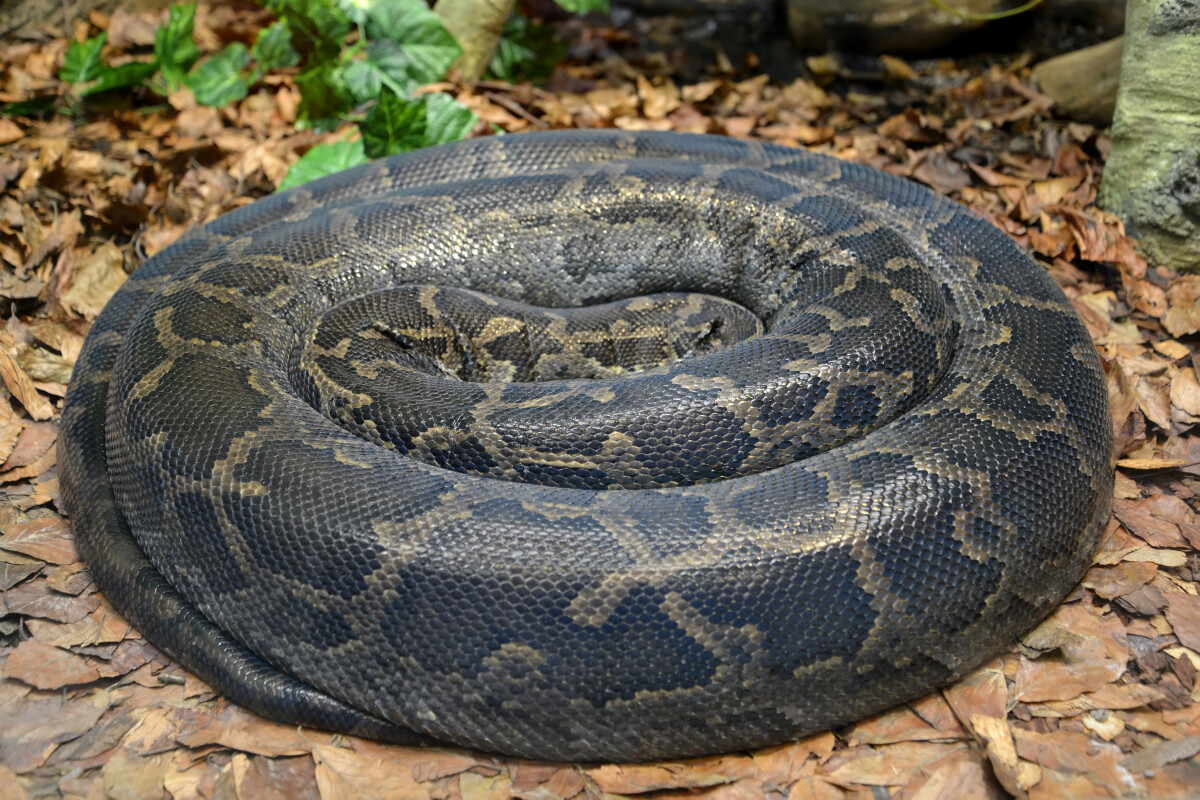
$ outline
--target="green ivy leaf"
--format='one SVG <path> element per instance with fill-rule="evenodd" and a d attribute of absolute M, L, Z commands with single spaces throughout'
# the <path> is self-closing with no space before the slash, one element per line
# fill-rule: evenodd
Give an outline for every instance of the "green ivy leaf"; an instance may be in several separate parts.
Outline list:
<path fill-rule="evenodd" d="M 447 94 L 439 92 L 425 95 L 421 98 L 425 103 L 427 110 L 427 117 L 424 146 L 446 143 L 464 139 L 480 120 L 471 110 Z"/>
<path fill-rule="evenodd" d="M 14 102 L 0 105 L 0 115 L 19 117 L 39 117 L 52 109 L 54 102 L 54 97 L 42 97 L 31 100 Z"/>
<path fill-rule="evenodd" d="M 376 64 L 369 60 L 355 60 L 344 63 L 341 70 L 340 76 L 345 92 L 351 99 L 351 105 L 360 105 L 379 96 L 383 86 L 384 75 Z"/>
<path fill-rule="evenodd" d="M 377 102 L 360 126 L 367 155 L 373 158 L 405 152 L 427 146 L 460 140 L 468 134 L 479 120 L 474 113 L 445 93 L 432 93 L 413 100 L 407 100 L 389 89 L 384 89 Z"/>
<path fill-rule="evenodd" d="M 81 94 L 87 96 L 106 91 L 142 85 L 158 72 L 159 66 L 153 61 L 139 62 L 126 63 L 116 67 L 106 67 L 91 85 L 86 88 Z"/>
<path fill-rule="evenodd" d="M 371 9 L 380 0 L 336 0 L 337 7 L 356 25 L 364 25 Z M 381 0 L 386 3 L 389 0 Z"/>
<path fill-rule="evenodd" d="M 369 58 L 377 64 L 383 72 L 401 85 L 420 85 L 440 80 L 462 52 L 457 42 L 428 7 L 423 0 L 390 0 L 377 3 L 369 9 L 366 30 L 371 45 Z"/>
<path fill-rule="evenodd" d="M 283 18 L 292 34 L 292 45 L 302 58 L 307 58 L 311 67 L 318 67 L 339 57 L 345 37 L 350 32 L 351 22 L 343 11 L 326 0 L 286 0 L 267 5 Z"/>
<path fill-rule="evenodd" d="M 577 14 L 586 14 L 592 12 L 607 13 L 609 10 L 609 0 L 554 0 L 555 3 L 565 10 Z"/>
<path fill-rule="evenodd" d="M 367 162 L 362 140 L 316 145 L 303 155 L 289 170 L 284 179 L 277 188 L 277 191 L 283 191 L 315 179 L 363 164 Z"/>
<path fill-rule="evenodd" d="M 423 139 L 426 117 L 426 108 L 422 102 L 407 100 L 389 90 L 384 90 L 360 126 L 366 153 L 371 159 L 419 148 Z"/>
<path fill-rule="evenodd" d="M 248 67 L 251 61 L 251 54 L 241 42 L 234 42 L 196 66 L 187 77 L 187 84 L 192 91 L 198 104 L 208 106 L 226 106 L 243 98 L 248 94 L 249 85 L 241 73 Z"/>
<path fill-rule="evenodd" d="M 167 91 L 172 92 L 186 82 L 187 71 L 199 57 L 199 51 L 192 37 L 196 7 L 194 3 L 171 5 L 167 24 L 159 28 L 156 33 L 154 49 L 154 58 L 158 65 L 166 82 Z"/>
<path fill-rule="evenodd" d="M 281 20 L 259 31 L 250 53 L 263 71 L 299 65 L 300 57 L 292 45 L 292 34 L 286 23 Z"/>
<path fill-rule="evenodd" d="M 108 33 L 104 32 L 83 42 L 71 40 L 59 71 L 60 79 L 68 83 L 75 84 L 94 80 L 105 67 L 101 54 L 107 38 Z"/>
<path fill-rule="evenodd" d="M 342 82 L 342 73 L 344 65 L 336 61 L 321 63 L 303 70 L 296 76 L 295 82 L 301 98 L 299 121 L 303 125 L 325 129 L 331 129 L 337 126 L 340 116 L 349 111 L 351 99 Z"/>
<path fill-rule="evenodd" d="M 87 96 L 109 90 L 141 85 L 158 71 L 158 65 L 154 61 L 144 62 L 130 62 L 114 68 L 105 65 L 100 55 L 106 40 L 106 32 L 83 43 L 73 41 L 69 46 L 59 73 L 61 79 L 69 83 L 80 86 L 79 96 Z"/>
<path fill-rule="evenodd" d="M 564 54 L 567 46 L 558 41 L 552 28 L 532 23 L 529 19 L 519 14 L 514 14 L 506 23 L 488 68 L 488 74 L 492 77 L 509 82 L 516 83 L 524 81 L 543 82 L 551 76 L 555 67 Z"/>

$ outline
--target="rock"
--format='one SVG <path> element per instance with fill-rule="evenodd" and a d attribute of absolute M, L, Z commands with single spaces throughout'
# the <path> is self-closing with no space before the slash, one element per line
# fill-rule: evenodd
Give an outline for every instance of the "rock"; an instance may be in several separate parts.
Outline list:
<path fill-rule="evenodd" d="M 793 41 L 800 50 L 822 50 L 831 47 L 870 52 L 903 53 L 926 52 L 937 49 L 961 34 L 983 25 L 981 21 L 966 19 L 937 7 L 927 0 L 787 0 L 787 18 Z M 1008 7 L 1006 0 L 947 0 L 949 4 L 975 14 L 994 13 Z"/>
<path fill-rule="evenodd" d="M 1111 124 L 1116 100 L 1123 48 L 1124 36 L 1106 42 L 1049 59 L 1035 66 L 1033 72 L 1043 92 L 1054 99 L 1061 113 L 1077 121 L 1104 126 Z"/>

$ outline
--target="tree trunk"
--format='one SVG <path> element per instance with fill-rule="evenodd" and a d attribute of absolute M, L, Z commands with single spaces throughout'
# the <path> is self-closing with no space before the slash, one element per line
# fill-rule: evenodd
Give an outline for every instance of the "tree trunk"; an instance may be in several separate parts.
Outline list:
<path fill-rule="evenodd" d="M 454 65 L 463 79 L 468 81 L 479 80 L 486 71 L 504 26 L 512 12 L 516 0 L 438 0 L 434 7 L 434 12 L 462 47 L 463 52 Z"/>
<path fill-rule="evenodd" d="M 1124 51 L 1113 129 L 1113 150 L 1104 175 L 1101 198 L 1102 204 L 1120 217 L 1151 263 L 1179 270 L 1200 270 L 1200 3 L 1195 0 L 1128 0 Z"/>

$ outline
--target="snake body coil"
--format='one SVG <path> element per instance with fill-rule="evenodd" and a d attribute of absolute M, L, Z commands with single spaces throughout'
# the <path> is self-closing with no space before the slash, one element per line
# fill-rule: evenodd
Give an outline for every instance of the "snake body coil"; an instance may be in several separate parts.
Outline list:
<path fill-rule="evenodd" d="M 438 740 L 545 759 L 647 759 L 757 747 L 850 721 L 931 691 L 1008 646 L 1065 595 L 1089 563 L 1108 513 L 1112 489 L 1111 432 L 1102 371 L 1085 329 L 1056 285 L 997 228 L 919 186 L 825 156 L 718 137 L 567 131 L 475 140 L 383 160 L 252 204 L 193 232 L 137 270 L 106 308 L 89 334 L 68 393 L 60 445 L 63 491 L 81 552 L 106 595 L 148 638 L 235 701 L 271 718 L 402 742 Z"/>

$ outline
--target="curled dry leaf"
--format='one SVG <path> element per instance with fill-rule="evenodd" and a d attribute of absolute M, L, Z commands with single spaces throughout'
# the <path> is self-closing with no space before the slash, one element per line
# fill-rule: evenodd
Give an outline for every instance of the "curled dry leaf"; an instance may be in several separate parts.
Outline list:
<path fill-rule="evenodd" d="M 971 725 L 977 735 L 983 742 L 995 776 L 1004 788 L 1014 796 L 1024 797 L 1029 789 L 1041 780 L 1041 771 L 1036 765 L 1018 759 L 1012 733 L 1005 719 L 981 715 L 972 715 Z"/>
<path fill-rule="evenodd" d="M 1021 659 L 1014 677 L 1016 697 L 1025 702 L 1039 702 L 1071 699 L 1085 692 L 1095 691 L 1124 673 L 1129 654 L 1124 626 L 1115 614 L 1097 614 L 1078 604 L 1060 607 L 1049 619 L 1023 639 L 1023 647 L 1045 654 L 1037 660 Z"/>
<path fill-rule="evenodd" d="M 52 419 L 54 412 L 53 406 L 38 392 L 29 376 L 20 366 L 15 357 L 15 346 L 11 349 L 0 342 L 0 376 L 8 390 L 22 405 L 32 418 L 38 421 Z"/>
<path fill-rule="evenodd" d="M 1162 324 L 1172 336 L 1181 336 L 1197 333 L 1200 329 L 1200 275 L 1187 275 L 1173 280 L 1166 293 L 1167 309 L 1162 315 Z"/>
<path fill-rule="evenodd" d="M 124 259 L 122 251 L 113 244 L 106 242 L 94 250 L 79 266 L 70 288 L 61 297 L 61 301 L 66 307 L 90 320 L 94 320 L 108 300 L 124 282 L 127 277 L 123 267 Z"/>

